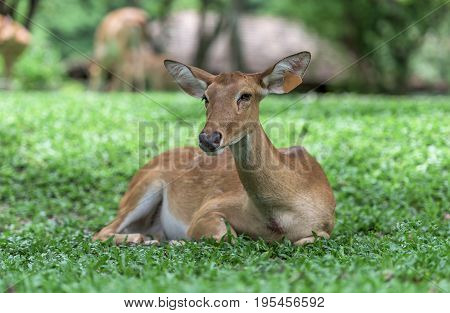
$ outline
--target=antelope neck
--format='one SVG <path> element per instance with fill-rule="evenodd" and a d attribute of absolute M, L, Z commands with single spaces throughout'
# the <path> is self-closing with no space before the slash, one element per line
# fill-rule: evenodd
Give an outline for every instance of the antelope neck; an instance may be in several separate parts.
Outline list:
<path fill-rule="evenodd" d="M 264 131 L 260 123 L 256 127 L 250 131 L 239 141 L 230 147 L 233 154 L 237 170 L 241 181 L 250 198 L 257 207 L 269 210 L 277 206 L 285 188 L 283 186 L 283 179 L 286 169 L 281 162 L 280 154 L 276 148 L 274 147 Z"/>

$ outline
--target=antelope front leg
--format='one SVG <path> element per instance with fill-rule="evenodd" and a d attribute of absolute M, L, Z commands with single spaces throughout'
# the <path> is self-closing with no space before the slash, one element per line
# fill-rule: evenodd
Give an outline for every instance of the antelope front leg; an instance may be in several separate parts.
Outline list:
<path fill-rule="evenodd" d="M 128 233 L 130 234 L 117 233 L 117 228 L 122 222 L 125 217 L 121 216 L 116 218 L 116 219 L 93 236 L 93 240 L 108 241 L 112 236 L 114 244 L 118 245 L 127 243 L 132 244 L 147 244 L 145 245 L 159 244 L 159 240 L 152 240 L 144 235 L 140 233 Z"/>
<path fill-rule="evenodd" d="M 218 241 L 222 239 L 227 233 L 227 229 L 226 220 L 223 214 L 216 212 L 207 212 L 194 220 L 188 230 L 188 236 L 193 239 L 197 240 L 203 238 L 213 238 Z M 233 237 L 236 237 L 236 233 L 230 225 L 230 231 Z"/>
<path fill-rule="evenodd" d="M 151 239 L 144 235 L 139 233 L 122 234 L 114 233 L 107 233 L 109 234 L 104 234 L 98 235 L 94 237 L 94 240 L 106 241 L 110 239 L 112 236 L 113 241 L 116 245 L 127 244 L 125 243 L 132 244 L 156 245 L 160 244 L 159 240 L 155 240 Z"/>

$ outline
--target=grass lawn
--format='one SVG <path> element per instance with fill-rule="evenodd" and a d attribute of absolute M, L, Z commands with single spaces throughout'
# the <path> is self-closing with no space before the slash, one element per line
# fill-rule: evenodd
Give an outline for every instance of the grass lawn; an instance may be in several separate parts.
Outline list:
<path fill-rule="evenodd" d="M 296 247 L 287 242 L 269 244 L 240 237 L 236 243 L 204 241 L 177 246 L 115 246 L 90 240 L 91 234 L 113 218 L 120 198 L 132 176 L 144 159 L 175 145 L 196 145 L 197 134 L 204 121 L 203 104 L 181 93 L 165 94 L 88 94 L 72 92 L 26 93 L 0 93 L 0 291 L 33 292 L 355 292 L 450 292 L 449 240 L 449 179 L 450 97 L 393 97 L 344 95 L 338 96 L 308 97 L 265 123 L 276 146 L 292 145 L 299 133 L 307 131 L 302 143 L 321 163 L 331 182 L 337 199 L 337 223 L 332 238 L 304 247 Z M 262 122 L 294 102 L 296 96 L 268 97 L 261 105 Z M 152 136 L 155 123 L 173 131 L 182 119 L 194 124 L 191 128 L 185 127 L 173 136 L 162 131 Z M 171 109 L 178 117 L 169 114 L 149 98 Z"/>

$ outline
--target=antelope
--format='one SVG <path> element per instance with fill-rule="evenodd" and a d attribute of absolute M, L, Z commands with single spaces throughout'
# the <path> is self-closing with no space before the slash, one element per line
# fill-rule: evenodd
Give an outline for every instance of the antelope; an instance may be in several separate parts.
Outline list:
<path fill-rule="evenodd" d="M 259 103 L 268 93 L 281 94 L 288 93 L 302 83 L 305 72 L 310 62 L 311 56 L 309 52 L 301 52 L 283 59 L 263 72 L 248 74 L 233 72 L 214 75 L 198 68 L 170 60 L 164 62 L 165 66 L 182 90 L 194 97 L 203 99 L 206 107 L 206 123 L 199 137 L 200 149 L 192 147 L 176 148 L 157 156 L 136 173 L 121 201 L 117 217 L 94 236 L 95 240 L 107 240 L 112 237 L 115 243 L 129 243 L 156 244 L 163 240 L 197 240 L 203 238 L 213 238 L 220 241 L 224 236 L 244 234 L 252 238 L 270 241 L 278 241 L 285 238 L 297 245 L 312 243 L 318 237 L 329 238 L 334 225 L 335 200 L 327 178 L 318 162 L 302 147 L 296 146 L 285 149 L 276 149 L 264 131 L 259 119 Z"/>
<path fill-rule="evenodd" d="M 8 16 L 0 15 L 0 53 L 3 57 L 4 61 L 4 73 L 6 81 L 6 89 L 9 89 L 11 83 L 13 66 L 17 60 L 29 44 L 31 38 L 29 31 L 24 27 L 18 23 L 14 21 Z"/>
<path fill-rule="evenodd" d="M 171 85 L 172 81 L 162 64 L 165 57 L 152 51 L 150 44 L 150 40 L 148 30 L 149 17 L 145 11 L 141 9 L 130 7 L 126 7 L 111 12 L 104 18 L 96 30 L 94 46 L 94 62 L 89 66 L 90 78 L 90 88 L 96 90 L 104 89 L 115 90 L 131 90 L 136 87 L 139 90 L 144 90 L 147 86 L 147 82 L 153 89 L 164 89 Z M 108 86 L 104 86 L 106 82 L 110 82 Z"/>

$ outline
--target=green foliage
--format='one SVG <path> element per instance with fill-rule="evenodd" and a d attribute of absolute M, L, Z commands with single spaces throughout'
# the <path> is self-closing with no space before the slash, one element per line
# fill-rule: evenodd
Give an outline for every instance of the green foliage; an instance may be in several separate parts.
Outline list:
<path fill-rule="evenodd" d="M 447 4 L 422 20 L 425 15 L 448 0 L 344 0 L 298 1 L 294 0 L 276 1 L 246 0 L 240 2 L 240 13 L 245 14 L 272 14 L 302 22 L 311 30 L 328 39 L 336 45 L 338 50 L 348 52 L 355 60 L 366 56 L 350 68 L 349 79 L 343 87 L 347 90 L 385 92 L 404 92 L 411 86 L 440 88 L 445 92 L 450 84 L 450 79 L 448 74 L 450 46 L 448 40 L 450 14 Z M 200 10 L 200 0 L 161 0 L 155 1 L 133 0 L 118 0 L 102 1 L 92 0 L 70 1 L 46 0 L 39 3 L 37 12 L 33 19 L 32 32 L 42 32 L 41 26 L 50 31 L 46 38 L 48 51 L 33 51 L 27 65 L 22 67 L 21 74 L 26 78 L 22 85 L 26 88 L 39 88 L 40 72 L 36 67 L 43 58 L 43 54 L 54 53 L 55 59 L 61 57 L 74 63 L 85 60 L 85 56 L 91 56 L 96 28 L 107 13 L 115 9 L 126 6 L 136 6 L 144 8 L 153 21 L 175 10 L 189 9 Z M 223 11 L 229 2 L 222 0 L 208 1 L 208 10 Z M 18 3 L 18 13 L 16 17 L 21 22 L 26 14 L 28 1 L 10 1 L 9 3 Z M 25 67 L 30 67 L 31 74 L 27 75 Z M 49 77 L 49 73 L 42 73 L 42 76 Z M 48 86 L 45 82 L 40 85 Z"/>
<path fill-rule="evenodd" d="M 35 21 L 39 24 L 49 29 L 55 35 L 63 40 L 52 38 L 54 47 L 61 52 L 63 57 L 81 58 L 80 53 L 91 55 L 94 39 L 96 29 L 102 20 L 109 12 L 122 7 L 129 6 L 142 7 L 147 11 L 151 19 L 158 17 L 163 7 L 169 1 L 159 0 L 161 1 L 117 0 L 100 1 L 94 0 L 70 1 L 46 0 L 41 3 Z M 179 0 L 175 2 L 177 8 L 182 8 L 186 5 L 184 1 Z M 74 51 L 73 47 L 77 48 Z"/>
<path fill-rule="evenodd" d="M 91 235 L 114 217 L 119 200 L 139 163 L 139 122 L 147 121 L 173 125 L 180 121 L 147 98 L 137 94 L 36 93 L 2 93 L 0 111 L 0 256 L 0 290 L 60 292 L 89 291 L 114 292 L 176 291 L 309 292 L 327 291 L 446 292 L 450 291 L 449 242 L 449 221 L 444 218 L 450 206 L 448 174 L 449 167 L 450 103 L 449 97 L 365 97 L 350 95 L 306 98 L 274 118 L 268 119 L 298 99 L 291 97 L 270 97 L 261 104 L 261 119 L 268 130 L 274 123 L 281 126 L 286 135 L 271 135 L 276 146 L 286 146 L 306 124 L 308 129 L 303 145 L 320 160 L 331 182 L 337 198 L 337 223 L 332 238 L 304 247 L 296 247 L 288 242 L 270 244 L 241 237 L 235 243 L 189 242 L 182 246 L 114 246 L 90 241 Z M 200 101 L 178 94 L 148 94 L 152 99 L 176 112 L 182 118 L 197 125 L 205 119 Z M 190 135 L 182 136 L 179 145 L 195 145 L 199 127 L 194 127 Z M 156 147 L 171 147 L 170 138 L 160 136 L 153 139 Z"/>
<path fill-rule="evenodd" d="M 60 55 L 56 49 L 53 49 L 45 33 L 40 31 L 36 31 L 33 36 L 30 46 L 24 53 L 14 67 L 14 77 L 19 82 L 20 88 L 29 90 L 30 89 L 50 89 L 60 86 L 63 79 L 64 70 Z"/>
<path fill-rule="evenodd" d="M 441 26 L 425 36 L 423 45 L 418 52 L 413 57 L 412 61 L 413 73 L 430 83 L 437 82 L 443 85 L 450 85 L 450 58 L 448 58 L 450 50 L 450 17 L 443 22 Z"/>
<path fill-rule="evenodd" d="M 63 57 L 74 56 L 80 57 L 79 53 L 72 48 L 75 47 L 78 51 L 90 55 L 94 39 L 95 30 L 102 19 L 108 12 L 116 8 L 126 5 L 126 1 L 122 0 L 104 1 L 85 0 L 81 1 L 67 1 L 47 0 L 40 3 L 40 8 L 36 16 L 36 22 L 48 29 L 58 38 L 52 37 L 53 47 L 62 53 Z"/>
<path fill-rule="evenodd" d="M 300 20 L 313 30 L 348 49 L 356 59 L 365 56 L 356 65 L 354 84 L 362 90 L 385 91 L 405 91 L 410 78 L 412 66 L 411 60 L 418 49 L 422 47 L 423 41 L 428 32 L 435 33 L 441 26 L 441 21 L 449 18 L 448 1 L 444 0 L 423 1 L 411 0 L 363 0 L 357 1 L 349 0 L 301 1 L 289 0 L 287 1 L 271 1 L 266 3 L 266 10 Z M 447 55 L 449 51 L 447 47 L 441 45 L 439 54 Z M 448 37 L 448 33 L 441 37 L 442 39 Z M 425 16 L 435 10 L 432 15 Z"/>

